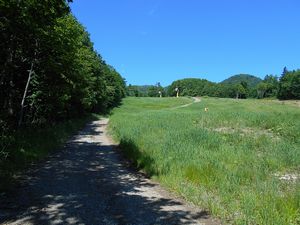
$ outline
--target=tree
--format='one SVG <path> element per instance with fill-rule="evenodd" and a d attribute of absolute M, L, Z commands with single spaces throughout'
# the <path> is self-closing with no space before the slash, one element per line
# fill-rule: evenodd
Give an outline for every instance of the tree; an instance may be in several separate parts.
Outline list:
<path fill-rule="evenodd" d="M 236 98 L 237 99 L 241 98 L 245 98 L 246 94 L 246 90 L 244 86 L 241 84 L 239 84 L 235 86 Z"/>
<path fill-rule="evenodd" d="M 10 0 L 10 1 L 0 1 L 0 14 L 3 15 L 0 19 L 0 27 L 1 31 L 0 40 L 1 49 L 0 74 L 1 96 L 0 103 L 3 110 L 1 114 L 5 117 L 7 121 L 16 124 L 16 120 L 23 111 L 26 101 L 33 74 L 38 74 L 40 62 L 40 57 L 45 54 L 42 50 L 43 43 L 48 39 L 48 34 L 52 31 L 57 19 L 69 13 L 69 8 L 65 0 L 46 0 L 42 2 L 35 0 L 22 1 Z"/>
<path fill-rule="evenodd" d="M 9 1 L 0 1 L 0 46 L 2 50 L 0 54 L 0 93 L 1 119 L 10 129 L 14 129 L 19 121 L 29 126 L 33 124 L 37 125 L 49 122 L 54 122 L 85 114 L 86 112 L 103 111 L 118 104 L 125 95 L 125 82 L 118 72 L 103 61 L 101 57 L 94 49 L 88 33 L 80 23 L 70 14 L 68 3 L 64 0 L 46 0 L 42 2 L 37 0 L 29 0 L 23 1 L 11 0 Z"/>
<path fill-rule="evenodd" d="M 281 75 L 282 78 L 284 76 L 289 72 L 286 66 L 283 68 L 283 71 Z"/>
<path fill-rule="evenodd" d="M 191 78 L 188 78 L 184 79 L 175 81 L 168 87 L 168 91 L 167 91 L 170 96 L 174 96 L 176 95 L 175 88 L 179 88 L 181 97 L 182 96 L 198 96 L 209 95 L 210 89 L 210 88 L 215 84 L 204 79 Z"/>
<path fill-rule="evenodd" d="M 300 99 L 300 70 L 298 70 L 294 72 L 294 76 L 293 76 L 291 84 L 291 92 L 295 100 L 296 99 Z"/>
<path fill-rule="evenodd" d="M 248 85 L 249 84 L 245 81 L 241 81 L 241 85 L 242 85 L 244 90 L 241 92 L 241 98 L 247 98 L 249 90 Z"/>
<path fill-rule="evenodd" d="M 161 92 L 162 96 L 165 96 L 165 92 L 164 88 L 160 85 L 160 82 L 157 82 L 156 85 L 150 86 L 148 89 L 148 93 L 146 94 L 150 97 L 159 97 Z"/>
<path fill-rule="evenodd" d="M 258 98 L 264 98 L 265 96 L 266 90 L 267 92 L 268 87 L 267 83 L 263 82 L 262 82 L 258 84 L 257 87 L 257 94 Z"/>
<path fill-rule="evenodd" d="M 289 71 L 282 74 L 279 81 L 279 88 L 277 97 L 280 99 L 284 100 L 285 99 L 300 99 L 300 70 Z"/>
<path fill-rule="evenodd" d="M 277 76 L 270 75 L 266 75 L 264 79 L 264 83 L 266 83 L 267 87 L 265 95 L 265 97 L 276 97 L 278 92 L 278 80 Z"/>

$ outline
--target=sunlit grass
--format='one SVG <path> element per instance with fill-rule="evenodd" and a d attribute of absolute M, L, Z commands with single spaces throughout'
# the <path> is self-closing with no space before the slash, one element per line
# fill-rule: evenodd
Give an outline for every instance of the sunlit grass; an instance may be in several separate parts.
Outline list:
<path fill-rule="evenodd" d="M 282 181 L 274 174 L 293 174 L 300 175 L 300 108 L 271 101 L 203 98 L 201 102 L 185 108 L 174 109 L 175 105 L 185 104 L 189 99 L 182 98 L 178 99 L 174 98 L 163 99 L 155 98 L 127 98 L 121 108 L 115 110 L 111 118 L 110 129 L 116 139 L 120 141 L 122 146 L 129 157 L 135 161 L 136 165 L 147 172 L 164 185 L 179 193 L 190 201 L 207 208 L 214 214 L 237 224 L 295 224 L 300 223 L 300 184 L 299 180 Z M 205 106 L 210 111 L 204 112 Z"/>

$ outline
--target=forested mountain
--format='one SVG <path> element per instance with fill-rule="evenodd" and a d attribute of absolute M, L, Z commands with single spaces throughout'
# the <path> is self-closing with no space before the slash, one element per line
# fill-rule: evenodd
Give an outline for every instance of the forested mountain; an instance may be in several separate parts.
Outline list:
<path fill-rule="evenodd" d="M 0 1 L 0 78 L 0 122 L 1 128 L 6 127 L 13 129 L 18 126 L 25 125 L 30 126 L 31 124 L 40 125 L 46 123 L 53 123 L 67 119 L 80 116 L 88 112 L 95 112 L 104 111 L 118 104 L 125 95 L 125 82 L 118 72 L 112 67 L 106 64 L 100 55 L 94 49 L 88 33 L 70 12 L 68 3 L 64 0 L 28 0 L 24 1 L 14 0 Z"/>
<path fill-rule="evenodd" d="M 255 76 L 247 74 L 237 74 L 239 75 L 234 75 L 228 78 L 221 82 L 221 83 L 226 84 L 240 84 L 242 82 L 246 82 L 248 85 L 248 87 L 252 88 L 256 86 L 256 85 L 262 81 L 263 80 Z"/>
<path fill-rule="evenodd" d="M 174 81 L 171 85 L 166 88 L 166 92 L 167 96 L 175 96 L 176 94 L 175 88 L 181 96 L 206 96 L 228 98 L 266 98 L 291 99 L 300 99 L 300 70 L 289 71 L 285 67 L 280 78 L 277 76 L 267 74 L 263 80 L 254 76 L 245 74 L 235 75 L 219 83 L 215 83 L 204 79 L 194 78 L 187 78 Z"/>

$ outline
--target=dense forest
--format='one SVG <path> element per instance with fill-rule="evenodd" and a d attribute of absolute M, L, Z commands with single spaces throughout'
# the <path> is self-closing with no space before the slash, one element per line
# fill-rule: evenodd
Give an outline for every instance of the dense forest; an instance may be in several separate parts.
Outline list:
<path fill-rule="evenodd" d="M 296 70 L 290 71 L 285 67 L 280 77 L 272 75 L 266 75 L 263 80 L 255 76 L 246 74 L 240 74 L 232 76 L 225 80 L 219 83 L 212 82 L 204 79 L 194 78 L 187 78 L 174 81 L 171 85 L 164 88 L 158 83 L 155 85 L 147 85 L 143 86 L 131 85 L 127 86 L 127 95 L 132 96 L 143 97 L 147 96 L 152 97 L 158 97 L 160 90 L 163 94 L 163 96 L 175 96 L 176 94 L 175 88 L 178 88 L 181 96 L 206 96 L 228 98 L 277 98 L 282 100 L 293 99 L 300 99 L 300 70 Z"/>
<path fill-rule="evenodd" d="M 96 52 L 90 39 L 89 35 L 85 29 L 70 12 L 69 5 L 71 1 L 59 0 L 28 0 L 24 1 L 14 0 L 0 0 L 0 97 L 0 162 L 8 156 L 7 152 L 11 143 L 16 144 L 19 140 L 11 138 L 21 130 L 31 128 L 47 128 L 74 118 L 82 118 L 92 112 L 105 112 L 117 105 L 126 94 L 126 88 L 125 81 L 117 71 L 103 60 L 100 54 Z"/>
<path fill-rule="evenodd" d="M 0 66 L 0 86 L 1 103 L 0 121 L 1 127 L 5 126 L 11 128 L 22 125 L 40 124 L 59 121 L 74 117 L 80 116 L 87 112 L 95 112 L 104 111 L 118 104 L 125 95 L 125 82 L 118 72 L 104 61 L 94 49 L 88 33 L 70 12 L 68 4 L 63 0 L 48 0 L 44 1 L 32 0 L 22 1 L 12 0 L 0 2 L 0 27 L 1 31 L 0 38 L 1 49 Z"/>

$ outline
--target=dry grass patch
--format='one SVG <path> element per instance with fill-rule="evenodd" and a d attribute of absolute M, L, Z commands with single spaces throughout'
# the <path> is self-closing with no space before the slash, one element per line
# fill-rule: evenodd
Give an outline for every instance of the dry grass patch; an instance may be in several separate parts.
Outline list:
<path fill-rule="evenodd" d="M 248 127 L 243 128 L 225 127 L 219 127 L 217 128 L 209 128 L 208 130 L 220 133 L 227 134 L 234 134 L 234 133 L 238 134 L 242 136 L 252 136 L 257 137 L 262 136 L 266 136 L 275 140 L 279 140 L 280 138 L 279 136 L 274 133 L 273 133 L 271 129 L 265 129 L 265 130 Z"/>

